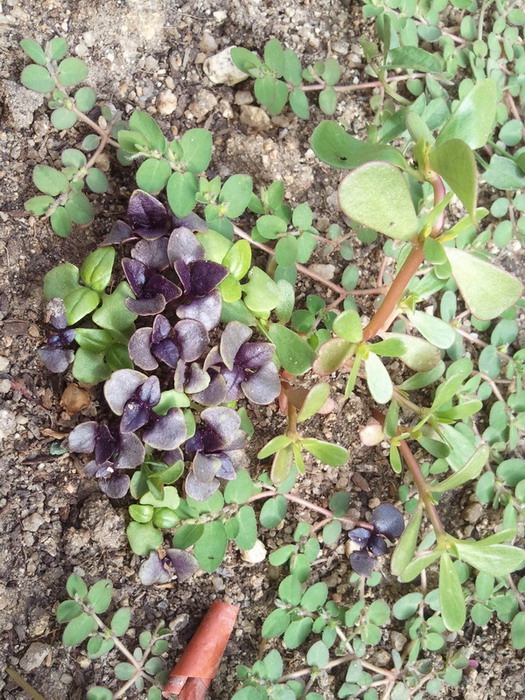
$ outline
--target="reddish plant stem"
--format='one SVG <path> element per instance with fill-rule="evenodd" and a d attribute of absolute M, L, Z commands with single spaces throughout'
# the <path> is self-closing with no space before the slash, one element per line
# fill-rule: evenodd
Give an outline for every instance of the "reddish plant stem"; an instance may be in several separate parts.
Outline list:
<path fill-rule="evenodd" d="M 425 478 L 422 473 L 417 461 L 405 440 L 399 440 L 399 449 L 411 474 L 418 491 L 421 500 L 438 538 L 446 534 L 437 510 L 431 500 Z M 372 416 L 383 425 L 385 421 L 385 415 L 376 410 L 372 410 Z"/>
<path fill-rule="evenodd" d="M 372 89 L 378 87 L 383 87 L 385 83 L 393 83 L 406 81 L 415 78 L 424 76 L 424 73 L 415 73 L 411 75 L 394 76 L 387 79 L 384 82 L 379 80 L 365 83 L 360 83 L 348 85 L 333 86 L 333 90 L 340 92 L 349 92 L 361 90 Z M 319 91 L 326 88 L 326 84 L 317 84 L 313 85 L 303 86 L 301 88 L 302 92 Z"/>
<path fill-rule="evenodd" d="M 383 288 L 374 288 L 349 291 L 338 285 L 322 277 L 301 264 L 296 263 L 296 267 L 299 272 L 307 276 L 325 286 L 333 291 L 343 299 L 348 295 L 359 296 L 359 295 L 380 294 L 383 292 Z M 234 224 L 233 226 L 235 234 L 247 241 L 253 246 L 262 250 L 271 256 L 275 255 L 274 250 L 263 243 L 253 240 L 251 236 L 243 230 Z"/>
<path fill-rule="evenodd" d="M 285 494 L 280 494 L 287 500 L 324 515 L 326 519 L 333 520 L 338 520 L 351 525 L 354 527 L 361 527 L 372 530 L 373 526 L 367 522 L 355 520 L 346 516 L 335 516 L 333 512 L 328 509 L 324 508 L 292 494 L 287 493 Z M 248 503 L 278 495 L 276 489 L 269 487 L 265 487 L 266 490 L 260 493 L 252 495 L 247 502 Z"/>
<path fill-rule="evenodd" d="M 363 332 L 363 342 L 368 341 L 380 332 L 389 326 L 392 320 L 392 315 L 400 301 L 404 292 L 410 281 L 417 271 L 424 258 L 424 241 L 418 238 L 406 260 L 394 279 L 386 295 Z M 442 179 L 436 174 L 432 172 L 426 176 L 434 188 L 434 207 L 445 197 L 445 189 Z M 444 211 L 435 223 L 431 233 L 434 238 L 442 230 L 444 219 Z"/>

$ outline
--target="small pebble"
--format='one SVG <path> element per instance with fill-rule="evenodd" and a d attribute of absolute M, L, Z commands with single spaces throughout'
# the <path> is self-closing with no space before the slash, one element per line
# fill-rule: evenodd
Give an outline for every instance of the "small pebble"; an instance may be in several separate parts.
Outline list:
<path fill-rule="evenodd" d="M 240 111 L 240 121 L 247 126 L 259 130 L 263 130 L 269 128 L 271 124 L 270 118 L 266 112 L 260 108 L 252 105 L 245 105 L 247 104 L 241 106 Z"/>
<path fill-rule="evenodd" d="M 40 667 L 46 658 L 51 652 L 51 648 L 49 645 L 39 642 L 33 642 L 29 647 L 20 661 L 20 666 L 24 671 L 29 672 Z"/>
<path fill-rule="evenodd" d="M 178 100 L 176 96 L 171 89 L 166 89 L 159 93 L 156 103 L 157 108 L 158 112 L 162 115 L 170 115 L 174 112 L 177 107 Z"/>
<path fill-rule="evenodd" d="M 336 269 L 334 265 L 328 264 L 323 264 L 317 263 L 309 266 L 309 270 L 313 272 L 321 277 L 326 280 L 332 280 L 335 275 Z"/>

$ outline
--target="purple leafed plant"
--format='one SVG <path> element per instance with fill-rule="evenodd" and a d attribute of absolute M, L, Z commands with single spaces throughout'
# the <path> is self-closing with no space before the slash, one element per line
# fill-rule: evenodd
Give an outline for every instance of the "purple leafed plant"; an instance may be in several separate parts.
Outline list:
<path fill-rule="evenodd" d="M 204 250 L 194 234 L 188 228 L 178 228 L 173 231 L 168 242 L 167 253 L 170 264 L 178 276 L 182 285 L 183 295 L 177 307 L 177 315 L 181 318 L 193 319 L 202 323 L 207 330 L 211 330 L 219 324 L 222 305 L 220 292 L 216 288 L 228 274 L 228 268 L 215 262 L 205 260 Z"/>
<path fill-rule="evenodd" d="M 85 473 L 89 476 L 95 476 L 98 480 L 100 489 L 111 498 L 122 498 L 129 490 L 130 478 L 127 474 L 123 474 L 121 470 L 132 469 L 140 465 L 144 460 L 145 452 L 144 447 L 140 439 L 132 433 L 112 433 L 107 425 L 90 421 L 76 427 L 69 436 L 69 448 L 70 452 L 89 453 L 94 453 L 94 459 L 85 466 Z"/>
<path fill-rule="evenodd" d="M 60 373 L 65 371 L 74 359 L 74 351 L 69 348 L 75 337 L 75 330 L 67 327 L 66 312 L 65 305 L 62 299 L 54 298 L 49 301 L 46 308 L 46 321 L 57 331 L 49 335 L 44 345 L 38 351 L 40 358 L 47 369 L 54 373 Z"/>
<path fill-rule="evenodd" d="M 131 358 L 135 365 L 145 370 L 150 371 L 157 369 L 160 361 L 175 370 L 179 361 L 188 362 L 193 362 L 201 357 L 208 344 L 208 333 L 206 329 L 200 322 L 190 319 L 180 320 L 173 328 L 165 316 L 160 314 L 155 317 L 152 328 L 142 328 L 136 331 L 129 341 L 128 349 Z"/>
<path fill-rule="evenodd" d="M 252 331 L 248 326 L 236 321 L 231 321 L 225 328 L 222 334 L 219 347 L 212 349 L 205 361 L 205 369 L 212 367 L 218 370 L 226 382 L 226 401 L 236 400 L 244 396 L 253 403 L 264 405 L 272 403 L 280 393 L 280 381 L 278 371 L 272 359 L 275 347 L 270 343 L 264 342 L 246 342 L 252 337 Z"/>
<path fill-rule="evenodd" d="M 353 529 L 349 535 L 350 540 L 360 549 L 351 553 L 350 558 L 351 565 L 355 572 L 362 576 L 371 576 L 377 557 L 385 554 L 388 548 L 384 538 L 393 541 L 401 536 L 404 530 L 404 520 L 402 514 L 393 505 L 385 503 L 378 506 L 372 511 L 371 523 L 373 526 L 373 530 L 361 527 Z"/>
<path fill-rule="evenodd" d="M 179 287 L 156 270 L 135 259 L 125 258 L 122 262 L 123 269 L 129 284 L 136 298 L 134 299 L 130 297 L 125 300 L 125 304 L 130 311 L 139 315 L 154 315 L 162 312 L 168 303 L 180 297 L 182 292 Z"/>
<path fill-rule="evenodd" d="M 139 572 L 139 578 L 143 585 L 149 585 L 167 583 L 176 575 L 178 581 L 182 582 L 189 578 L 199 567 L 198 562 L 192 554 L 183 550 L 173 548 L 165 551 L 164 556 L 160 557 L 158 552 L 152 552 L 149 557 L 141 566 Z"/>
<path fill-rule="evenodd" d="M 153 409 L 159 403 L 161 395 L 159 379 L 155 376 L 149 377 L 135 370 L 124 369 L 115 371 L 106 382 L 104 388 L 104 395 L 109 406 L 116 415 L 121 415 L 120 433 L 132 433 L 142 428 L 142 438 L 144 442 L 155 449 L 166 451 L 174 450 L 182 444 L 187 436 L 187 428 L 182 411 L 178 408 L 170 408 L 164 417 L 156 414 Z"/>
<path fill-rule="evenodd" d="M 246 434 L 241 428 L 241 420 L 237 413 L 231 409 L 226 407 L 206 408 L 201 414 L 201 422 L 192 438 L 187 441 L 184 448 L 189 455 L 194 454 L 192 470 L 186 478 L 185 487 L 187 495 L 199 501 L 205 500 L 217 490 L 220 484 L 219 479 L 231 480 L 235 478 L 237 471 L 246 467 L 247 459 L 244 449 Z"/>

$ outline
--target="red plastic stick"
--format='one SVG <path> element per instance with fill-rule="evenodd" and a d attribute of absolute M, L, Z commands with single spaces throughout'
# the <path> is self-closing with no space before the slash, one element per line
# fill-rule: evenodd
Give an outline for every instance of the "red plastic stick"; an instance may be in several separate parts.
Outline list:
<path fill-rule="evenodd" d="M 177 696 L 179 700 L 204 700 L 207 690 L 216 674 L 239 612 L 237 607 L 221 601 L 214 601 L 182 655 L 180 659 L 173 669 L 167 682 L 163 689 L 163 697 L 168 698 L 173 695 Z"/>

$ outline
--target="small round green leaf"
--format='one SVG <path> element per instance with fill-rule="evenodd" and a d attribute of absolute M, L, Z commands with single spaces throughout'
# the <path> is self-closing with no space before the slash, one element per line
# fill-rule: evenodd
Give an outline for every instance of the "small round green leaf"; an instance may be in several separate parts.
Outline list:
<path fill-rule="evenodd" d="M 51 92 L 55 86 L 54 82 L 48 70 L 42 66 L 32 64 L 25 67 L 21 75 L 21 83 L 27 88 L 35 91 L 44 93 Z"/>

